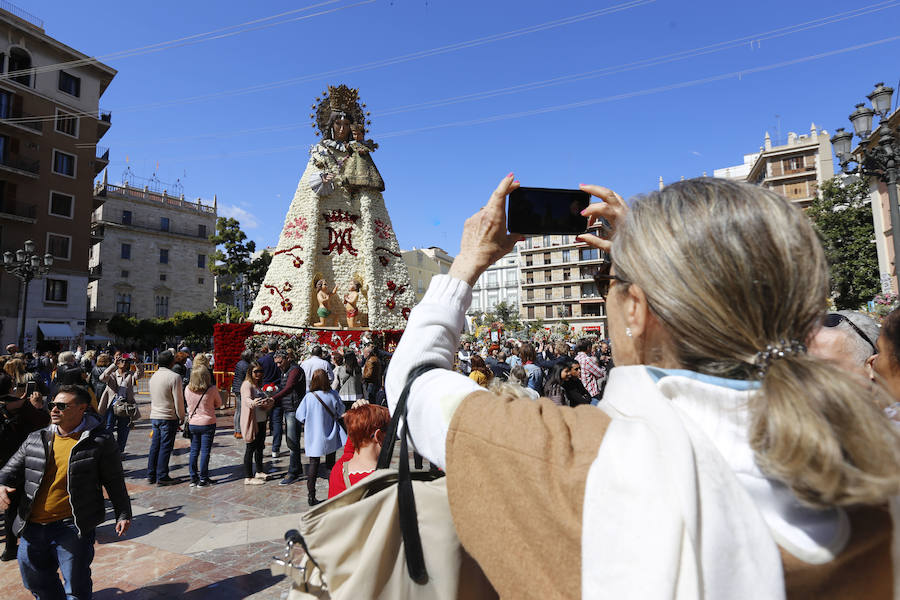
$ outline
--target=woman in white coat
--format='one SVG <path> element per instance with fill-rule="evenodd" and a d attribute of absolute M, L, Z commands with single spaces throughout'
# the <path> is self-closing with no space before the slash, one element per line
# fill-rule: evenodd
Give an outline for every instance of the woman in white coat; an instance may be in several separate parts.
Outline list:
<path fill-rule="evenodd" d="M 581 240 L 612 254 L 595 279 L 605 297 L 615 364 L 601 406 L 560 407 L 545 399 L 533 402 L 491 393 L 451 369 L 473 283 L 488 266 L 507 253 L 521 236 L 506 233 L 505 198 L 517 185 L 511 174 L 500 183 L 485 207 L 465 222 L 460 251 L 448 274 L 434 277 L 425 296 L 412 313 L 387 375 L 387 398 L 393 408 L 412 368 L 429 363 L 438 367 L 419 376 L 410 390 L 408 423 L 417 451 L 445 470 L 451 511 L 462 544 L 479 563 L 502 598 L 890 598 L 900 586 L 900 566 L 890 550 L 897 526 L 885 506 L 900 490 L 900 438 L 872 399 L 881 392 L 807 354 L 805 344 L 824 318 L 829 288 L 828 267 L 819 240 L 803 212 L 779 195 L 754 186 L 709 178 L 677 183 L 627 204 L 611 190 L 590 185 L 581 188 L 603 200 L 584 211 L 590 218 L 605 217 L 616 231 L 613 240 L 582 234 Z"/>

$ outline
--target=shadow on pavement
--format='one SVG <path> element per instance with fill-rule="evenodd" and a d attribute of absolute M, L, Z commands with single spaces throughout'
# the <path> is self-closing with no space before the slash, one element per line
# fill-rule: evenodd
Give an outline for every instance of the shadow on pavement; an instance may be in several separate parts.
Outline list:
<path fill-rule="evenodd" d="M 154 510 L 153 512 L 137 515 L 133 518 L 127 533 L 121 538 L 115 534 L 115 523 L 109 523 L 96 528 L 96 538 L 98 543 L 111 543 L 120 539 L 131 539 L 151 533 L 163 525 L 175 522 L 184 516 L 181 505 L 164 509 Z M 112 520 L 115 516 L 110 510 L 106 516 Z"/>
<path fill-rule="evenodd" d="M 116 599 L 121 600 L 151 600 L 167 598 L 177 598 L 187 600 L 233 600 L 242 599 L 268 588 L 283 580 L 283 576 L 272 576 L 266 568 L 252 573 L 235 576 L 197 588 L 189 589 L 191 584 L 184 582 L 178 582 L 151 584 L 139 589 L 131 591 L 124 591 L 118 588 L 108 588 L 94 592 L 93 597 L 96 600 Z M 286 592 L 288 584 L 284 582 Z"/>

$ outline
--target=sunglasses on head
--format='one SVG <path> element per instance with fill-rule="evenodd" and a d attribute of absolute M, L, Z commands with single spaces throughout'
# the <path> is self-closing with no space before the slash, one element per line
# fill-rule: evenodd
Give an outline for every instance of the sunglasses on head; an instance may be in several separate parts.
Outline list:
<path fill-rule="evenodd" d="M 614 280 L 624 283 L 628 283 L 627 281 L 616 275 L 611 274 L 612 265 L 611 261 L 605 261 L 600 264 L 597 273 L 594 274 L 593 278 L 599 294 L 604 297 L 608 296 L 611 282 Z"/>
<path fill-rule="evenodd" d="M 847 317 L 838 313 L 828 313 L 825 318 L 823 324 L 826 327 L 832 328 L 838 326 L 841 322 L 845 322 L 865 341 L 872 347 L 873 352 L 878 352 L 875 343 L 855 324 Z"/>

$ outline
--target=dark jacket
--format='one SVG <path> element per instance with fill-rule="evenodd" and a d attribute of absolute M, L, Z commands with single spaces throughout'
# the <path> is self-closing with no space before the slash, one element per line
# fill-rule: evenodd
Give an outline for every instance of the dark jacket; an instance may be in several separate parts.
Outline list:
<path fill-rule="evenodd" d="M 261 355 L 258 359 L 259 364 L 264 369 L 263 380 L 263 384 L 278 383 L 281 376 L 281 372 L 275 364 L 272 352 L 268 352 Z"/>
<path fill-rule="evenodd" d="M 65 385 L 86 385 L 83 375 L 84 373 L 80 366 L 73 364 L 61 364 L 57 368 L 56 382 L 58 386 Z"/>
<path fill-rule="evenodd" d="M 505 362 L 501 362 L 497 360 L 495 360 L 490 364 L 488 366 L 493 373 L 495 377 L 503 381 L 507 380 L 511 369 L 510 365 L 506 364 Z"/>
<path fill-rule="evenodd" d="M 291 364 L 287 371 L 282 374 L 278 386 L 278 391 L 272 397 L 276 404 L 281 406 L 285 411 L 295 411 L 306 392 L 306 383 L 304 371 L 297 364 Z"/>
<path fill-rule="evenodd" d="M 0 468 L 4 465 L 14 454 L 30 433 L 48 425 L 50 421 L 50 417 L 48 411 L 36 409 L 27 399 L 19 409 L 13 412 L 7 409 L 5 401 L 10 400 L 15 401 L 19 398 L 0 397 Z"/>
<path fill-rule="evenodd" d="M 74 523 L 80 537 L 93 530 L 106 519 L 106 513 L 102 488 L 105 488 L 112 503 L 117 521 L 131 519 L 132 515 L 129 495 L 127 491 L 117 444 L 100 423 L 99 417 L 86 413 L 87 427 L 81 434 L 70 455 L 68 471 L 68 487 L 70 504 L 73 510 Z M 48 464 L 52 443 L 55 436 L 55 426 L 51 425 L 30 434 L 14 455 L 0 471 L 0 484 L 24 491 L 13 527 L 13 533 L 20 537 L 31 513 L 32 506 Z"/>
<path fill-rule="evenodd" d="M 240 391 L 241 385 L 245 379 L 247 371 L 250 364 L 242 359 L 234 366 L 234 377 L 231 388 L 232 392 L 236 397 L 240 398 Z"/>

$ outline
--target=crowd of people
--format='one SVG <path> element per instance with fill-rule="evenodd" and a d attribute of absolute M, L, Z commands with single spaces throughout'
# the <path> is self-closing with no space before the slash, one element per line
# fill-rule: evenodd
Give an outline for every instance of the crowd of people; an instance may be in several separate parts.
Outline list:
<path fill-rule="evenodd" d="M 291 454 L 282 486 L 306 480 L 308 505 L 317 505 L 316 480 L 328 478 L 330 499 L 373 473 L 400 390 L 410 384 L 406 421 L 419 468 L 423 457 L 444 472 L 456 533 L 501 597 L 578 597 L 891 598 L 900 582 L 900 308 L 878 323 L 859 311 L 826 311 L 829 289 L 827 263 L 816 234 L 804 214 L 778 195 L 757 187 L 709 178 L 680 182 L 627 204 L 608 188 L 582 186 L 599 200 L 584 211 L 592 223 L 605 218 L 613 237 L 584 234 L 580 240 L 610 254 L 594 281 L 606 300 L 610 339 L 459 341 L 475 280 L 520 238 L 505 231 L 505 198 L 518 184 L 507 176 L 483 208 L 466 222 L 459 254 L 448 274 L 434 277 L 393 355 L 374 347 L 330 349 L 315 345 L 302 357 L 272 340 L 258 352 L 245 351 L 233 369 L 234 437 L 244 444 L 242 483 L 263 486 L 273 473 L 264 459 Z M 130 428 L 140 416 L 135 393 L 141 370 L 130 353 L 61 353 L 57 356 L 27 356 L 12 347 L 0 359 L 0 499 L 7 535 L 3 559 L 18 558 L 24 584 L 40 598 L 89 593 L 94 530 L 104 517 L 102 488 L 113 503 L 119 536 L 131 525 L 131 510 L 121 465 Z M 165 349 L 149 382 L 151 442 L 146 483 L 206 487 L 215 483 L 208 470 L 224 391 L 216 388 L 210 355 Z M 189 483 L 170 477 L 169 462 L 178 432 L 191 437 Z"/>

